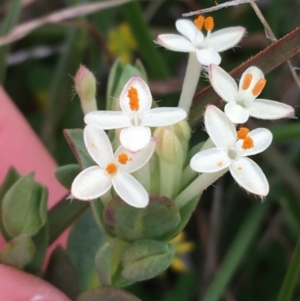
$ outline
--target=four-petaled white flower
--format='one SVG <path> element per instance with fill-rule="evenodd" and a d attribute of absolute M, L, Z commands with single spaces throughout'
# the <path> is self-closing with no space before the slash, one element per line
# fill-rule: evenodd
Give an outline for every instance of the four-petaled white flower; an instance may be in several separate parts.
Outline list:
<path fill-rule="evenodd" d="M 212 33 L 211 32 L 213 28 L 214 22 L 212 17 L 207 17 L 206 20 L 203 16 L 199 16 L 194 22 L 184 19 L 177 20 L 175 24 L 177 31 L 183 35 L 183 36 L 175 34 L 160 34 L 155 42 L 160 45 L 170 50 L 182 52 L 196 52 L 197 60 L 203 65 L 207 66 L 211 64 L 220 64 L 221 60 L 219 53 L 237 45 L 245 33 L 245 28 L 241 27 L 231 27 L 216 31 Z M 207 30 L 207 34 L 205 37 L 201 30 L 203 26 Z"/>
<path fill-rule="evenodd" d="M 203 173 L 212 173 L 217 172 L 228 167 L 231 174 L 238 184 L 251 193 L 264 197 L 269 193 L 269 184 L 261 168 L 252 160 L 246 156 L 254 155 L 263 151 L 269 146 L 272 140 L 272 134 L 268 129 L 262 128 L 258 128 L 250 132 L 247 128 L 241 128 L 237 133 L 234 125 L 226 115 L 220 109 L 210 104 L 206 109 L 204 118 L 206 130 L 216 147 L 201 151 L 194 156 L 191 160 L 190 165 L 193 170 Z"/>
<path fill-rule="evenodd" d="M 108 137 L 104 131 L 98 125 L 90 124 L 85 127 L 84 132 L 84 141 L 89 154 L 98 165 L 90 167 L 82 171 L 74 180 L 72 184 L 71 191 L 72 196 L 80 200 L 90 200 L 95 199 L 103 195 L 113 186 L 117 194 L 127 203 L 131 206 L 139 208 L 146 207 L 149 201 L 149 197 L 147 192 L 143 186 L 133 176 L 129 174 L 139 169 L 147 163 L 151 157 L 154 151 L 156 142 L 154 137 L 144 149 L 136 153 L 132 153 L 120 146 L 114 154 Z"/>
<path fill-rule="evenodd" d="M 121 93 L 120 98 L 120 106 L 122 111 L 97 111 L 91 112 L 85 115 L 84 120 L 86 124 L 96 124 L 100 127 L 105 130 L 122 128 L 120 135 L 120 141 L 123 147 L 133 152 L 139 151 L 149 144 L 151 136 L 151 131 L 149 127 L 159 127 L 172 125 L 186 118 L 187 114 L 182 108 L 165 108 L 163 107 L 151 109 L 152 101 L 152 96 L 147 83 L 137 76 L 133 76 L 126 84 Z"/>
<path fill-rule="evenodd" d="M 287 117 L 294 117 L 294 109 L 288 105 L 280 102 L 264 99 L 256 99 L 263 89 L 266 83 L 263 72 L 258 68 L 254 66 L 250 67 L 243 73 L 238 87 L 234 79 L 225 71 L 217 65 L 209 65 L 209 78 L 212 86 L 216 92 L 223 100 L 227 102 L 224 109 L 225 113 L 230 119 L 234 123 L 238 124 L 246 122 L 250 116 L 262 119 L 269 119 L 269 120 Z"/>

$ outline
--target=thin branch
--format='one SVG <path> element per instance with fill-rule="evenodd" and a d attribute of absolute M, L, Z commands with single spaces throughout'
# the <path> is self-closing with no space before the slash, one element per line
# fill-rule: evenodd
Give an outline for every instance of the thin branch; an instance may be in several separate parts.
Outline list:
<path fill-rule="evenodd" d="M 250 4 L 252 7 L 254 11 L 264 27 L 266 33 L 266 37 L 268 38 L 273 42 L 277 41 L 277 39 L 269 25 L 264 17 L 256 3 L 252 2 Z M 292 65 L 290 61 L 286 61 L 286 62 L 299 89 L 300 91 L 300 79 L 299 79 L 294 67 Z"/>
<path fill-rule="evenodd" d="M 252 3 L 258 0 L 232 0 L 234 1 L 230 1 L 220 4 L 218 4 L 215 0 L 216 5 L 212 7 L 187 13 L 183 13 L 182 16 L 185 17 L 193 16 L 194 15 L 206 13 L 214 11 L 231 6 L 236 6 L 242 4 L 248 3 Z"/>
<path fill-rule="evenodd" d="M 63 9 L 58 11 L 36 19 L 21 24 L 14 29 L 7 35 L 0 38 L 0 46 L 8 44 L 20 39 L 27 35 L 32 31 L 46 24 L 52 23 L 56 23 L 76 17 L 83 16 L 94 13 L 99 10 L 108 8 L 124 4 L 132 0 L 111 0 L 105 2 L 85 4 L 86 5 L 79 5 L 71 8 Z"/>

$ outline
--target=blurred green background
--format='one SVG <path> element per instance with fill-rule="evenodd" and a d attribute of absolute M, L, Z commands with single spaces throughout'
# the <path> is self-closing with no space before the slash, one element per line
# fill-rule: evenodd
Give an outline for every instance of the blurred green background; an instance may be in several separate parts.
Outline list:
<path fill-rule="evenodd" d="M 275 122 L 255 121 L 255 126 L 268 127 L 274 134 L 273 147 L 267 152 L 255 158 L 269 179 L 271 190 L 264 203 L 240 189 L 228 173 L 205 192 L 186 229 L 186 239 L 194 244 L 193 250 L 180 255 L 185 267 L 185 271 L 170 270 L 155 279 L 136 284 L 127 288 L 144 301 L 157 300 L 161 301 L 214 300 L 239 301 L 262 300 L 267 301 L 280 300 L 300 300 L 300 288 L 297 282 L 300 254 L 296 247 L 300 232 L 300 128 L 298 120 L 283 120 Z M 49 150 L 60 165 L 76 162 L 62 134 L 64 128 L 82 128 L 84 124 L 79 100 L 74 91 L 73 78 L 80 64 L 86 65 L 96 76 L 98 83 L 97 99 L 99 108 L 103 109 L 105 105 L 108 74 L 115 59 L 119 58 L 126 64 L 140 60 L 146 69 L 153 97 L 162 106 L 177 106 L 188 55 L 169 51 L 155 45 L 153 41 L 159 33 L 176 32 L 174 23 L 183 13 L 213 6 L 214 0 L 191 0 L 181 1 L 153 0 L 149 1 L 136 1 L 58 23 L 45 25 L 33 31 L 27 36 L 0 49 L 0 78 L 5 89 Z M 210 13 L 215 19 L 215 30 L 230 26 L 245 26 L 248 32 L 238 47 L 222 54 L 222 67 L 228 72 L 270 45 L 272 41 L 266 37 L 263 27 L 249 4 L 244 4 L 237 7 L 223 9 Z M 86 4 L 102 1 L 74 0 L 44 0 L 32 1 L 11 0 L 0 2 L 1 32 L 3 36 L 18 24 L 79 4 Z M 284 36 L 300 25 L 300 0 L 260 0 L 258 5 L 277 38 Z M 297 115 L 300 98 L 300 92 L 285 63 L 267 75 L 267 85 L 260 97 L 287 103 L 295 107 Z M 292 299 L 286 294 L 278 298 L 288 267 L 296 269 L 287 284 L 297 283 Z M 204 140 L 207 136 L 202 124 L 193 132 L 192 145 Z M 300 54 L 291 59 L 292 65 L 300 68 Z M 203 75 L 199 83 L 199 90 L 209 83 Z M 293 253 L 297 254 L 291 264 Z"/>

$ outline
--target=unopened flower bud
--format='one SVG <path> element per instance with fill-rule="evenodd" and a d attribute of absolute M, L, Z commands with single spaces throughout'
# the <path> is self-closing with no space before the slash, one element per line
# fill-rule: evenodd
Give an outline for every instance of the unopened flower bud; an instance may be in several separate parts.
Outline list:
<path fill-rule="evenodd" d="M 86 114 L 92 111 L 96 111 L 97 109 L 96 98 L 95 99 L 96 93 L 96 80 L 94 76 L 91 71 L 88 70 L 85 66 L 81 65 L 77 72 L 75 76 L 75 88 L 81 102 L 81 106 L 84 114 Z"/>
<path fill-rule="evenodd" d="M 172 131 L 175 133 L 182 145 L 182 148 L 184 153 L 184 157 L 188 156 L 187 155 L 188 150 L 188 146 L 191 135 L 191 129 L 187 121 L 185 120 L 183 120 L 179 122 L 172 125 L 171 126 Z"/>

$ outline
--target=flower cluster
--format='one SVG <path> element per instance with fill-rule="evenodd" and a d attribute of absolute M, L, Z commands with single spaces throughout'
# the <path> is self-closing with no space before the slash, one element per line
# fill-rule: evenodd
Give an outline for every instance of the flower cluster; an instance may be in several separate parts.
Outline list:
<path fill-rule="evenodd" d="M 185 89 L 191 89 L 189 80 L 185 82 L 178 108 L 167 108 L 153 107 L 152 95 L 146 82 L 139 76 L 131 77 L 121 91 L 115 111 L 92 111 L 85 114 L 84 142 L 89 154 L 96 164 L 82 171 L 73 181 L 71 192 L 74 197 L 83 200 L 91 200 L 103 196 L 113 187 L 115 193 L 129 205 L 139 208 L 146 207 L 149 201 L 149 194 L 163 195 L 176 201 L 187 195 L 191 198 L 197 195 L 228 170 L 239 185 L 249 192 L 264 197 L 269 193 L 269 184 L 262 170 L 249 156 L 257 154 L 268 148 L 272 141 L 272 134 L 268 129 L 258 128 L 251 131 L 247 128 L 238 126 L 252 117 L 270 120 L 294 116 L 294 110 L 291 106 L 271 100 L 257 98 L 267 83 L 263 73 L 259 68 L 252 66 L 244 72 L 238 85 L 228 73 L 218 66 L 221 62 L 220 52 L 233 47 L 240 41 L 246 30 L 242 27 L 233 27 L 213 32 L 214 22 L 213 18 L 200 16 L 193 22 L 189 20 L 178 20 L 175 27 L 183 35 L 163 34 L 158 36 L 156 43 L 171 50 L 196 54 L 197 64 L 208 66 L 208 76 L 211 84 L 215 91 L 226 103 L 224 111 L 213 105 L 207 106 L 204 116 L 205 128 L 209 136 L 209 146 L 190 157 L 190 162 L 186 163 L 188 156 L 188 141 L 190 137 L 190 130 L 185 121 L 190 104 L 181 104 L 189 101 Z M 201 181 L 206 184 L 195 189 L 192 183 L 185 183 L 193 170 L 201 174 Z M 114 144 L 117 145 L 115 153 L 105 130 L 114 130 Z M 190 78 L 188 73 L 193 71 L 187 68 L 186 80 Z M 195 191 L 191 194 L 184 194 L 191 189 Z M 201 32 L 203 27 L 207 32 L 206 36 Z M 152 138 L 151 128 L 156 128 Z M 205 175 L 217 175 L 210 178 Z M 196 71 L 201 73 L 201 68 Z"/>

